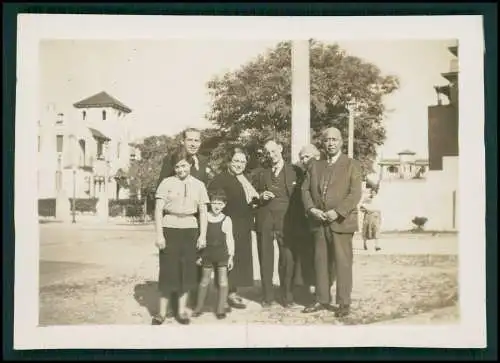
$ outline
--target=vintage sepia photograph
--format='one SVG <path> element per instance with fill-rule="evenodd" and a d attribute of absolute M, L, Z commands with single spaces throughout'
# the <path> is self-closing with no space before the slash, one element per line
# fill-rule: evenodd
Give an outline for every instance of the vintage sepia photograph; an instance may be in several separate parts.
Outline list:
<path fill-rule="evenodd" d="M 445 25 L 432 17 L 414 17 L 395 36 L 387 37 L 402 21 L 366 31 L 349 34 L 349 20 L 335 24 L 346 32 L 327 35 L 323 28 L 286 33 L 285 21 L 275 23 L 276 32 L 263 32 L 273 27 L 266 23 L 254 37 L 242 31 L 244 23 L 229 36 L 231 23 L 210 20 L 193 37 L 179 35 L 194 19 L 178 19 L 176 32 L 169 36 L 170 23 L 160 35 L 133 31 L 143 24 L 165 24 L 146 17 L 121 22 L 118 16 L 58 16 L 60 25 L 49 27 L 49 17 L 31 16 L 20 20 L 19 31 L 32 34 L 37 19 L 47 25 L 45 32 L 25 42 L 33 45 L 19 61 L 31 63 L 19 71 L 18 93 L 29 89 L 16 108 L 30 108 L 30 112 L 16 118 L 16 141 L 22 131 L 26 153 L 15 167 L 28 170 L 16 192 L 16 274 L 20 265 L 32 264 L 28 296 L 18 289 L 24 278 L 16 275 L 16 308 L 30 304 L 29 322 L 21 323 L 38 343 L 19 337 L 22 346 L 91 348 L 97 337 L 81 342 L 83 336 L 102 335 L 100 347 L 115 348 L 141 332 L 157 336 L 146 347 L 166 348 L 187 347 L 318 346 L 391 346 L 413 346 L 444 345 L 447 331 L 462 335 L 447 344 L 486 344 L 484 294 L 484 225 L 475 224 L 484 212 L 484 163 L 476 158 L 478 178 L 461 169 L 463 162 L 482 155 L 483 100 L 482 71 L 482 34 L 480 17 L 463 17 L 464 24 L 451 17 L 440 17 Z M 33 237 L 23 236 L 20 218 L 28 220 Z M 77 32 L 89 17 L 95 19 L 95 29 Z M 346 342 L 363 331 L 368 341 Z M 117 27 L 107 35 L 105 29 L 106 18 Z M 409 327 L 418 330 L 412 343 Z M 346 328 L 355 329 L 339 340 Z M 475 220 L 465 213 L 479 213 Z M 468 253 L 472 243 L 477 251 Z"/>

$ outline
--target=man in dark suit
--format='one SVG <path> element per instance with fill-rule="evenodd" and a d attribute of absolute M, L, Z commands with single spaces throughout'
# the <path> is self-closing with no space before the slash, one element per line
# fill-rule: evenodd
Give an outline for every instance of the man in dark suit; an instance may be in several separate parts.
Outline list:
<path fill-rule="evenodd" d="M 330 306 L 330 287 L 336 279 L 336 302 L 339 306 L 336 312 L 336 316 L 341 317 L 348 315 L 350 310 L 352 286 L 353 249 L 352 242 L 354 233 L 358 230 L 358 220 L 357 207 L 361 199 L 362 191 L 362 184 L 361 167 L 358 161 L 349 158 L 341 152 L 343 140 L 339 130 L 332 127 L 323 132 L 323 143 L 326 155 L 326 160 L 313 161 L 302 186 L 302 195 L 305 209 L 308 214 L 315 245 L 316 303 L 303 309 L 306 314 L 326 309 Z"/>
<path fill-rule="evenodd" d="M 201 133 L 198 129 L 192 128 L 187 128 L 183 133 L 183 139 L 181 143 L 193 160 L 193 164 L 191 168 L 191 175 L 207 184 L 211 172 L 208 166 L 208 158 L 202 155 L 198 154 L 201 144 Z M 158 186 L 164 178 L 175 175 L 174 168 L 171 161 L 171 155 L 166 155 L 163 160 L 158 183 Z"/>
<path fill-rule="evenodd" d="M 276 239 L 279 249 L 279 272 L 283 306 L 291 308 L 294 304 L 292 290 L 294 262 L 290 244 L 290 238 L 288 234 L 290 230 L 289 221 L 290 212 L 289 207 L 291 198 L 297 182 L 297 171 L 294 166 L 285 163 L 282 154 L 283 147 L 273 139 L 265 143 L 264 148 L 271 165 L 262 169 L 257 178 L 256 189 L 260 196 L 260 205 L 256 212 L 256 227 L 263 298 L 262 307 L 270 307 L 274 302 L 273 276 L 274 268 L 274 239 Z"/>

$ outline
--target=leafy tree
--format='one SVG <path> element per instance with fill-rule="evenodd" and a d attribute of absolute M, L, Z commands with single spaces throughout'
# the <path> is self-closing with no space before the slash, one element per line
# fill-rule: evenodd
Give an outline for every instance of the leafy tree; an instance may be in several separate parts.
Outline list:
<path fill-rule="evenodd" d="M 144 198 L 152 197 L 154 195 L 157 185 L 163 159 L 165 155 L 174 149 L 177 142 L 174 138 L 163 135 L 164 136 L 150 136 L 143 140 L 143 142 L 135 145 L 140 151 L 141 155 L 140 160 L 136 160 L 131 163 L 128 174 L 130 186 L 133 191 L 140 191 Z"/>
<path fill-rule="evenodd" d="M 382 75 L 379 68 L 356 57 L 347 55 L 335 44 L 326 44 L 316 41 L 310 41 L 311 115 L 312 141 L 317 143 L 320 130 L 328 126 L 335 126 L 341 131 L 346 141 L 344 146 L 347 150 L 349 104 L 355 105 L 354 158 L 361 161 L 365 174 L 370 173 L 376 156 L 376 147 L 384 143 L 386 136 L 386 130 L 382 122 L 387 111 L 383 103 L 383 97 L 395 91 L 399 85 L 397 77 Z M 206 117 L 219 128 L 222 136 L 219 144 L 211 155 L 214 164 L 221 164 L 220 156 L 226 149 L 231 140 L 244 141 L 251 153 L 260 140 L 269 134 L 285 140 L 285 157 L 290 159 L 291 105 L 291 42 L 281 42 L 274 48 L 235 71 L 212 79 L 207 84 L 212 100 L 212 107 Z M 243 132 L 247 132 L 246 136 L 241 136 Z"/>

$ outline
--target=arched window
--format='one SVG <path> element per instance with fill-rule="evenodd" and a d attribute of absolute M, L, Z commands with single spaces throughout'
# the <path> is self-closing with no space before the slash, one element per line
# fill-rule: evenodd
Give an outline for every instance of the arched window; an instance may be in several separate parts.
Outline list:
<path fill-rule="evenodd" d="M 106 120 L 106 112 L 104 109 L 102 112 L 102 119 L 105 120 Z"/>
<path fill-rule="evenodd" d="M 391 165 L 387 168 L 388 172 L 393 173 L 397 173 L 398 171 L 398 167 L 394 165 Z"/>
<path fill-rule="evenodd" d="M 82 111 L 82 116 L 83 120 L 86 120 L 86 111 L 84 111 L 86 110 Z"/>

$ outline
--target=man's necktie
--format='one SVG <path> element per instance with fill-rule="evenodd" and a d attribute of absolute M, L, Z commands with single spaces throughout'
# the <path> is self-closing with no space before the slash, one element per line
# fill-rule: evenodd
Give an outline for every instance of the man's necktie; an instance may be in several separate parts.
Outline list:
<path fill-rule="evenodd" d="M 194 167 L 198 172 L 199 169 L 199 161 L 197 157 L 198 156 L 193 155 Z"/>

